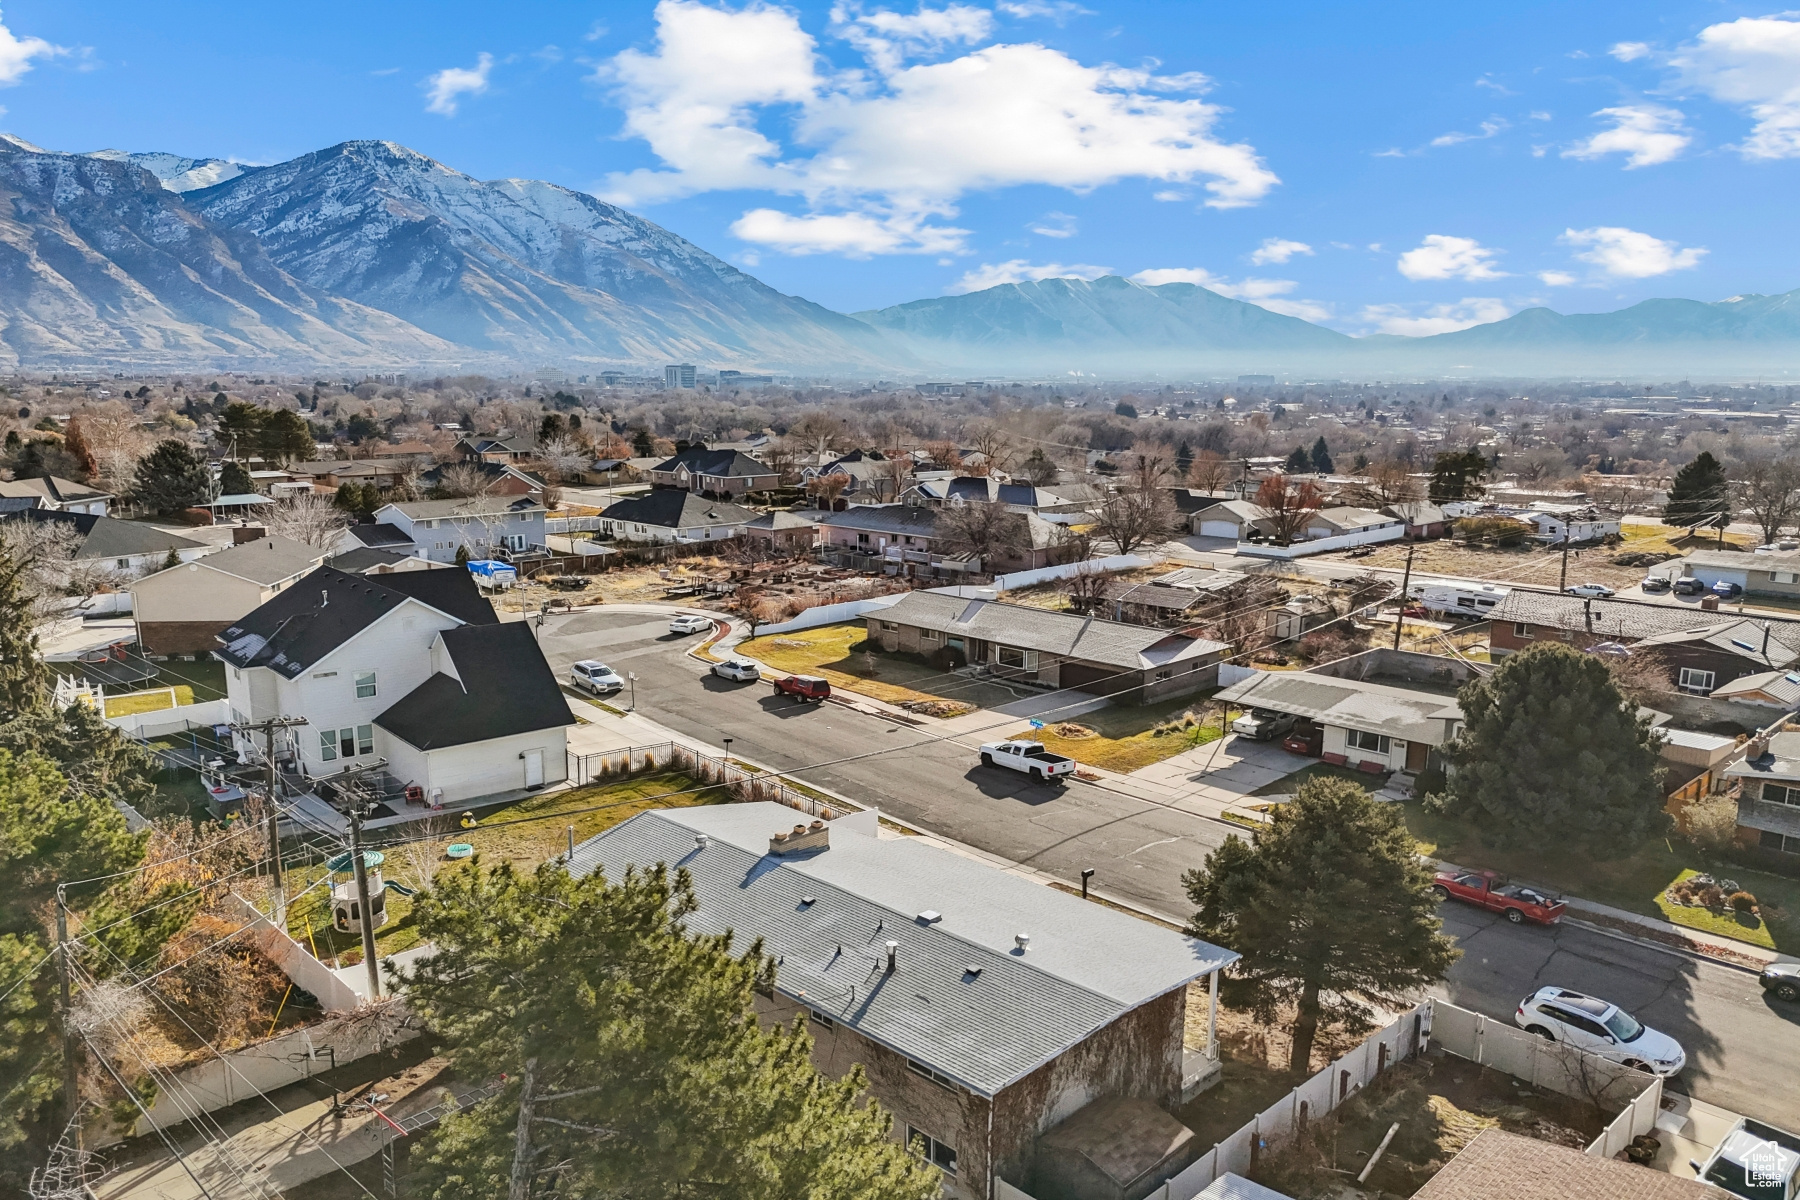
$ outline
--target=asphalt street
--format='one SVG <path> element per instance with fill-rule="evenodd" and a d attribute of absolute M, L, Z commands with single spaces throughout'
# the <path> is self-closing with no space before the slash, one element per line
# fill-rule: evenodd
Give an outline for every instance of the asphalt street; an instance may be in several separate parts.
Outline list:
<path fill-rule="evenodd" d="M 1062 789 L 1036 787 L 1010 771 L 980 767 L 973 747 L 937 739 L 921 729 L 833 704 L 815 705 L 773 695 L 768 683 L 738 684 L 712 676 L 684 651 L 698 638 L 669 636 L 666 616 L 599 611 L 552 618 L 539 635 L 551 667 L 566 680 L 571 662 L 590 657 L 637 674 L 636 711 L 664 725 L 716 746 L 730 736 L 734 753 L 871 804 L 906 822 L 1075 883 L 1084 867 L 1095 869 L 1094 886 L 1156 912 L 1179 915 L 1188 909 L 1180 877 L 1233 832 L 1223 823 L 1079 782 Z M 1452 903 L 1444 908 L 1445 923 L 1465 953 L 1436 993 L 1465 1007 L 1510 1020 L 1519 999 L 1547 983 L 1570 987 L 1615 1001 L 1684 1044 L 1691 1064 L 1672 1086 L 1704 1100 L 1800 1131 L 1800 1007 L 1764 999 L 1751 974 L 1567 925 L 1554 929 L 1512 926 L 1493 914 Z M 987 736 L 1001 737 L 1016 721 Z"/>

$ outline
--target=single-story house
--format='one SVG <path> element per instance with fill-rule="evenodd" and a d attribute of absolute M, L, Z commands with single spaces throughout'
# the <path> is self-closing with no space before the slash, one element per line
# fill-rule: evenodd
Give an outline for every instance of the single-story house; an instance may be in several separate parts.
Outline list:
<path fill-rule="evenodd" d="M 660 543 L 693 542 L 737 537 L 757 515 L 754 511 L 726 501 L 707 499 L 694 492 L 672 488 L 654 488 L 648 492 L 615 502 L 600 512 L 601 531 L 622 541 Z"/>
<path fill-rule="evenodd" d="M 1560 640 L 1582 649 L 1599 642 L 1633 643 L 1648 637 L 1691 629 L 1704 621 L 1705 615 L 1690 608 L 1636 600 L 1585 598 L 1561 593 L 1532 591 L 1514 587 L 1488 611 L 1491 654 L 1498 657 L 1521 650 L 1544 640 Z"/>
<path fill-rule="evenodd" d="M 1219 663 L 1230 650 L 1225 644 L 1185 633 L 985 599 L 967 599 L 938 592 L 913 591 L 893 605 L 865 617 L 870 638 L 885 650 L 930 656 L 942 651 L 972 664 L 983 664 L 996 675 L 1054 688 L 1088 691 L 1130 703 L 1146 703 L 1175 697 L 1217 686 Z"/>
<path fill-rule="evenodd" d="M 172 552 L 182 562 L 189 562 L 208 554 L 214 547 L 161 529 L 145 522 L 120 520 L 107 516 L 46 509 L 39 504 L 35 507 L 0 512 L 0 519 L 27 520 L 66 527 L 71 530 L 76 542 L 73 556 L 82 566 L 104 568 L 123 573 L 141 574 L 164 568 Z M 26 498 L 23 502 L 35 502 L 35 498 Z"/>
<path fill-rule="evenodd" d="M 805 513 L 789 511 L 774 511 L 764 513 L 743 525 L 742 534 L 752 541 L 761 543 L 776 551 L 789 553 L 803 551 L 811 547 L 816 540 L 818 525 L 814 517 Z"/>
<path fill-rule="evenodd" d="M 1072 484 L 1067 487 L 1040 487 L 1024 482 L 1010 482 L 991 476 L 955 476 L 945 479 L 922 479 L 907 488 L 900 496 L 900 502 L 940 507 L 977 502 L 1000 503 L 1016 511 L 1063 513 L 1082 511 L 1096 501 L 1092 488 L 1081 484 Z"/>
<path fill-rule="evenodd" d="M 1406 538 L 1410 540 L 1422 540 L 1444 537 L 1451 531 L 1452 520 L 1442 507 L 1425 500 L 1417 500 L 1386 505 L 1380 511 L 1403 521 L 1406 526 Z"/>
<path fill-rule="evenodd" d="M 1652 653 L 1667 670 L 1671 682 L 1679 691 L 1704 695 L 1740 678 L 1792 666 L 1800 657 L 1800 623 L 1784 622 L 1779 634 L 1773 628 L 1773 621 L 1732 618 L 1693 628 L 1645 637 L 1629 647 L 1634 655 Z"/>
<path fill-rule="evenodd" d="M 36 498 L 39 506 L 47 510 L 96 515 L 106 515 L 108 503 L 115 498 L 111 493 L 52 476 L 0 481 L 0 498 Z"/>
<path fill-rule="evenodd" d="M 1223 594 L 1248 577 L 1244 573 L 1196 568 L 1177 568 L 1146 582 L 1111 581 L 1103 587 L 1102 596 L 1114 619 L 1142 624 L 1171 623 L 1221 600 Z"/>
<path fill-rule="evenodd" d="M 710 495 L 736 497 L 749 492 L 773 490 L 781 485 L 779 471 L 736 449 L 710 449 L 701 443 L 686 448 L 650 469 L 649 477 L 653 486 L 677 488 Z"/>
<path fill-rule="evenodd" d="M 406 535 L 426 558 L 441 562 L 455 562 L 458 548 L 467 548 L 468 558 L 514 557 L 544 552 L 546 508 L 528 497 L 514 498 L 481 496 L 458 499 L 393 502 L 382 506 L 375 513 L 376 523 L 392 525 Z"/>
<path fill-rule="evenodd" d="M 464 460 L 499 463 L 520 462 L 535 457 L 538 449 L 534 439 L 528 436 L 503 435 L 494 436 L 475 436 L 465 437 L 456 443 L 455 450 Z"/>
<path fill-rule="evenodd" d="M 1617 515 L 1604 513 L 1592 508 L 1580 508 L 1570 509 L 1564 506 L 1533 507 L 1517 516 L 1534 527 L 1536 539 L 1554 544 L 1597 541 L 1608 536 L 1618 536 L 1621 531 L 1621 520 Z"/>
<path fill-rule="evenodd" d="M 513 462 L 498 462 L 478 459 L 439 465 L 424 472 L 419 479 L 425 490 L 437 489 L 445 482 L 447 471 L 474 472 L 480 481 L 480 491 L 482 495 L 508 497 L 527 496 L 542 503 L 549 482 L 542 474 L 527 469 Z"/>
<path fill-rule="evenodd" d="M 1789 711 L 1800 710 L 1800 671 L 1788 670 L 1777 670 L 1743 676 L 1714 688 L 1710 694 L 1714 698 L 1753 704 Z"/>
<path fill-rule="evenodd" d="M 944 549 L 937 508 L 915 504 L 855 505 L 841 512 L 820 513 L 818 520 L 821 547 L 846 549 L 883 558 L 895 572 L 908 573 L 922 566 L 951 570 L 979 570 L 990 574 L 1037 569 L 1067 560 L 1074 550 L 1061 527 L 1032 512 L 1011 512 L 1008 518 L 1022 524 L 1023 552 L 988 562 L 949 555 Z"/>
<path fill-rule="evenodd" d="M 233 723 L 243 724 L 286 715 L 308 719 L 277 752 L 292 772 L 318 781 L 382 759 L 398 785 L 424 788 L 427 798 L 446 804 L 559 781 L 566 777 L 566 728 L 574 719 L 526 623 L 502 624 L 465 570 L 419 570 L 372 576 L 319 567 L 218 634 L 214 655 L 226 664 L 226 690 Z M 262 739 L 249 734 L 233 734 L 242 762 L 263 761 Z"/>
<path fill-rule="evenodd" d="M 319 566 L 327 554 L 320 548 L 278 536 L 265 536 L 141 578 L 130 586 L 139 644 L 147 655 L 208 653 L 216 646 L 216 635 Z"/>
<path fill-rule="evenodd" d="M 1679 567 L 1685 576 L 1699 579 L 1709 587 L 1721 582 L 1735 584 L 1750 596 L 1800 598 L 1800 550 L 1764 550 L 1748 554 L 1714 550 L 1696 550 L 1677 563 L 1670 563 L 1670 567 Z"/>
<path fill-rule="evenodd" d="M 1402 519 L 1388 514 L 1350 506 L 1334 506 L 1320 509 L 1307 517 L 1304 533 L 1305 539 L 1312 540 L 1358 534 L 1371 534 L 1385 530 L 1393 530 L 1395 538 L 1403 535 L 1406 523 Z"/>
<path fill-rule="evenodd" d="M 1165 1109 L 1181 1102 L 1184 1072 L 1207 1057 L 1182 1048 L 1189 984 L 1213 975 L 1239 957 L 1235 953 L 1059 892 L 916 839 L 880 838 L 874 811 L 809 823 L 791 808 L 764 802 L 646 811 L 576 846 L 569 868 L 578 876 L 600 869 L 611 879 L 660 863 L 689 873 L 697 906 L 685 923 L 699 934 L 733 931 L 743 944 L 757 938 L 777 964 L 773 988 L 756 1003 L 761 1020 L 784 1024 L 807 1020 L 815 1066 L 834 1078 L 861 1066 L 872 1097 L 894 1116 L 893 1140 L 922 1147 L 952 1200 L 991 1200 L 999 1179 L 1042 1196 L 1056 1191 L 1056 1163 L 1039 1139 L 1077 1113 L 1145 1102 Z M 1112 1152 L 1126 1156 L 1139 1148 L 1115 1139 Z"/>
<path fill-rule="evenodd" d="M 1244 540 L 1253 529 L 1266 532 L 1268 510 L 1247 500 L 1225 500 L 1199 509 L 1191 514 L 1188 519 L 1190 532 L 1196 536 Z"/>
<path fill-rule="evenodd" d="M 390 457 L 344 460 L 319 460 L 293 463 L 284 469 L 288 478 L 308 480 L 316 490 L 334 490 L 347 483 L 354 483 L 360 486 L 373 485 L 383 490 L 398 486 L 409 473 L 419 470 L 422 462 L 429 466 L 429 456 L 395 456 Z"/>
<path fill-rule="evenodd" d="M 1222 690 L 1215 699 L 1247 707 L 1292 714 L 1308 719 L 1323 729 L 1322 760 L 1369 771 L 1403 771 L 1415 774 L 1429 767 L 1433 755 L 1453 740 L 1463 715 L 1453 696 L 1421 689 L 1303 672 L 1260 672 Z"/>
<path fill-rule="evenodd" d="M 1757 846 L 1770 851 L 1800 856 L 1800 732 L 1780 732 L 1751 745 L 1745 757 L 1725 769 L 1724 776 L 1741 781 L 1738 815 L 1738 840 L 1741 845 Z"/>

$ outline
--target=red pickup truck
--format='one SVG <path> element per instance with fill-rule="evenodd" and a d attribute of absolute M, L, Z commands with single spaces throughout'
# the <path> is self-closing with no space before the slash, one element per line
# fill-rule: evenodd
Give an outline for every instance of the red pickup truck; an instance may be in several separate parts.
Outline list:
<path fill-rule="evenodd" d="M 1526 921 L 1547 925 L 1558 924 L 1566 906 L 1563 901 L 1530 888 L 1509 883 L 1504 875 L 1491 870 L 1457 872 L 1440 872 L 1435 875 L 1434 890 L 1441 899 L 1455 898 L 1503 914 L 1510 923 L 1520 924 Z"/>
<path fill-rule="evenodd" d="M 794 674 L 773 680 L 773 690 L 775 695 L 787 694 L 792 695 L 804 701 L 822 702 L 830 696 L 830 686 L 828 681 L 820 677 Z"/>

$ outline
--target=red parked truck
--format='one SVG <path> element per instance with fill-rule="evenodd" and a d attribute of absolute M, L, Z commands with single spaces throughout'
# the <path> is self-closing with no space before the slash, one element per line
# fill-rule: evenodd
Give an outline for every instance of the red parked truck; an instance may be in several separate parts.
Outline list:
<path fill-rule="evenodd" d="M 822 702 L 830 696 L 831 690 L 828 681 L 821 677 L 793 674 L 772 681 L 774 695 L 789 694 L 803 701 Z"/>
<path fill-rule="evenodd" d="M 1524 886 L 1510 884 L 1505 876 L 1492 870 L 1477 871 L 1441 872 L 1436 874 L 1433 887 L 1440 899 L 1455 898 L 1502 914 L 1511 923 L 1520 924 L 1526 921 L 1547 925 L 1558 923 L 1566 907 L 1562 900 Z"/>

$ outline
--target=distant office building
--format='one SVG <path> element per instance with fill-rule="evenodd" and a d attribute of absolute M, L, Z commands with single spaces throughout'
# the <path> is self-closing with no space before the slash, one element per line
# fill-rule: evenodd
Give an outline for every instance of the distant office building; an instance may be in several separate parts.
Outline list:
<path fill-rule="evenodd" d="M 696 365 L 683 363 L 665 366 L 665 387 L 693 389 L 696 385 Z"/>
<path fill-rule="evenodd" d="M 1276 382 L 1275 376 L 1260 374 L 1247 374 L 1238 376 L 1238 384 L 1244 386 L 1274 386 Z"/>
<path fill-rule="evenodd" d="M 773 375 L 749 374 L 736 370 L 725 369 L 718 372 L 718 383 L 723 386 L 758 384 L 769 384 L 773 382 Z"/>

